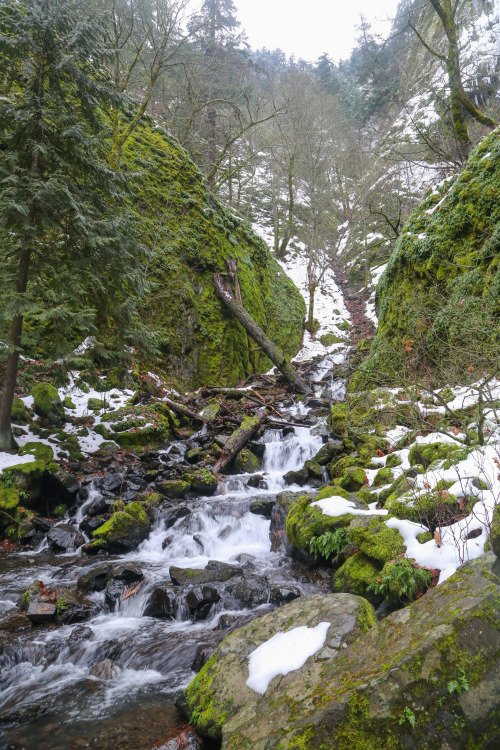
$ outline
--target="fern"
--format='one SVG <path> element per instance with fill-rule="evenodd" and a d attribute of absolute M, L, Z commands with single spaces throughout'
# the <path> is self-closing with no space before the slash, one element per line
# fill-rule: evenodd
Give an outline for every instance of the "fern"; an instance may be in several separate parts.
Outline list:
<path fill-rule="evenodd" d="M 428 588 L 431 582 L 431 576 L 429 571 L 421 568 L 415 568 L 409 559 L 404 558 L 385 565 L 381 577 L 367 588 L 377 594 L 382 594 L 387 601 L 394 603 L 404 603 L 414 600 Z"/>
<path fill-rule="evenodd" d="M 343 527 L 332 532 L 326 532 L 320 536 L 311 539 L 310 544 L 310 551 L 314 556 L 316 560 L 323 559 L 327 560 L 336 555 L 349 544 L 350 540 L 348 533 Z"/>

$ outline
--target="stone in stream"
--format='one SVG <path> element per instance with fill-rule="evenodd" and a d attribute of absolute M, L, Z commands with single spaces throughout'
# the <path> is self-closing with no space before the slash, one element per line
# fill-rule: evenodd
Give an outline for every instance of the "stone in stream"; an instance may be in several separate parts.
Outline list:
<path fill-rule="evenodd" d="M 112 565 L 108 563 L 105 563 L 94 567 L 80 576 L 77 581 L 77 588 L 83 592 L 98 591 L 103 591 L 105 588 L 112 575 Z"/>
<path fill-rule="evenodd" d="M 267 519 L 271 519 L 275 503 L 275 499 L 258 499 L 251 504 L 249 509 L 251 513 L 265 517 Z"/>
<path fill-rule="evenodd" d="M 169 480 L 156 484 L 155 487 L 156 491 L 167 498 L 173 499 L 184 498 L 190 489 L 190 482 L 181 480 Z"/>
<path fill-rule="evenodd" d="M 226 591 L 245 607 L 254 607 L 268 602 L 269 598 L 269 586 L 266 577 L 259 575 L 252 575 L 235 581 L 227 585 Z"/>
<path fill-rule="evenodd" d="M 222 582 L 226 581 L 242 572 L 240 567 L 217 561 L 209 561 L 204 569 L 179 568 L 173 565 L 170 569 L 170 577 L 174 585 L 200 585 L 205 583 Z"/>
<path fill-rule="evenodd" d="M 283 477 L 285 484 L 290 485 L 297 484 L 300 486 L 305 486 L 309 481 L 309 473 L 306 467 L 302 469 L 297 471 L 290 471 L 286 473 Z"/>
<path fill-rule="evenodd" d="M 261 618 L 224 641 L 185 692 L 187 713 L 193 715 L 195 728 L 222 740 L 222 750 L 277 750 L 284 747 L 306 747 L 311 750 L 355 747 L 427 750 L 431 748 L 451 748 L 461 750 L 472 747 L 492 750 L 500 745 L 500 563 L 492 552 L 460 566 L 455 574 L 407 607 L 397 611 L 348 642 L 346 649 L 334 650 L 329 657 L 324 649 L 307 661 L 303 668 L 272 680 L 262 698 L 247 688 L 248 662 L 244 657 L 261 641 L 249 628 L 258 626 L 266 618 Z M 339 645 L 331 629 L 326 640 Z M 272 614 L 284 613 L 292 602 Z M 329 621 L 330 617 L 322 612 L 321 619 Z M 269 629 L 261 637 L 268 637 L 273 633 Z M 297 601 L 303 608 L 305 599 Z"/>
<path fill-rule="evenodd" d="M 186 506 L 180 506 L 168 512 L 168 516 L 165 520 L 165 528 L 168 529 L 172 527 L 179 519 L 184 518 L 190 515 L 192 511 Z"/>
<path fill-rule="evenodd" d="M 86 514 L 92 517 L 107 513 L 112 507 L 116 499 L 112 496 L 101 495 L 94 500 L 86 508 Z"/>
<path fill-rule="evenodd" d="M 47 624 L 51 623 L 55 620 L 56 612 L 56 605 L 52 603 L 37 601 L 31 601 L 28 607 L 26 614 L 27 618 L 34 624 Z"/>
<path fill-rule="evenodd" d="M 28 628 L 31 628 L 32 624 L 31 620 L 27 618 L 27 615 L 18 608 L 13 608 L 2 615 L 0 621 L 0 631 L 14 632 Z"/>
<path fill-rule="evenodd" d="M 111 659 L 104 659 L 93 666 L 89 671 L 89 675 L 90 675 L 98 680 L 107 682 L 112 680 L 116 676 L 118 672 L 117 668 Z"/>
<path fill-rule="evenodd" d="M 99 612 L 100 608 L 97 604 L 87 598 L 81 593 L 72 589 L 61 588 L 57 590 L 57 600 L 55 616 L 55 622 L 59 625 L 82 622 L 96 616 Z M 27 614 L 29 618 L 29 609 Z"/>
<path fill-rule="evenodd" d="M 297 587 L 289 586 L 276 586 L 270 589 L 270 602 L 279 606 L 290 602 L 300 597 L 302 592 Z"/>
<path fill-rule="evenodd" d="M 73 645 L 90 639 L 94 634 L 91 628 L 87 626 L 79 626 L 74 628 L 68 640 L 68 645 Z"/>
<path fill-rule="evenodd" d="M 217 589 L 213 586 L 207 585 L 193 587 L 187 591 L 184 596 L 184 601 L 190 612 L 190 614 L 198 620 L 206 619 L 213 604 L 219 601 L 221 597 Z"/>
<path fill-rule="evenodd" d="M 175 590 L 165 585 L 155 586 L 147 600 L 143 615 L 156 618 L 175 619 L 179 610 L 178 601 L 178 595 Z"/>
<path fill-rule="evenodd" d="M 260 463 L 258 457 L 248 449 L 244 448 L 238 453 L 233 462 L 235 474 L 243 474 L 247 473 L 252 474 L 258 472 L 260 469 Z"/>
<path fill-rule="evenodd" d="M 259 707 L 263 702 L 267 710 L 280 683 L 293 684 L 299 696 L 319 680 L 326 657 L 336 655 L 344 645 L 353 643 L 376 622 L 374 610 L 363 598 L 346 594 L 332 595 L 315 594 L 292 602 L 251 622 L 225 639 L 186 690 L 180 707 L 198 732 L 203 736 L 219 742 L 224 737 L 224 748 L 230 748 L 229 742 L 234 738 L 238 749 L 242 747 L 237 736 L 226 732 L 227 722 L 251 714 L 255 720 L 259 713 Z M 277 676 L 271 682 L 264 699 L 245 684 L 249 676 L 248 657 L 255 649 L 279 632 L 283 632 L 301 626 L 315 627 L 323 622 L 331 622 L 324 647 L 306 661 L 303 667 L 290 673 L 285 677 Z M 270 730 L 286 726 L 272 719 L 270 723 Z M 249 744 L 244 747 L 255 747 Z"/>
<path fill-rule="evenodd" d="M 73 551 L 85 543 L 85 539 L 82 534 L 73 527 L 67 524 L 59 524 L 53 527 L 47 534 L 47 540 L 50 548 L 57 552 Z"/>
<path fill-rule="evenodd" d="M 87 516 L 87 517 L 83 519 L 79 525 L 80 532 L 81 531 L 91 537 L 92 532 L 104 524 L 107 519 L 103 516 L 99 516 L 91 517 Z"/>

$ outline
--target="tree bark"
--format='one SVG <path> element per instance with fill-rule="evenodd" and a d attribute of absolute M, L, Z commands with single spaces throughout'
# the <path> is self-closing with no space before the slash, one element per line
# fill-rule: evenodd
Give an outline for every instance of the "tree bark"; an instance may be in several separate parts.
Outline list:
<path fill-rule="evenodd" d="M 214 467 L 212 472 L 216 473 L 225 468 L 247 443 L 269 416 L 266 407 L 257 411 L 255 415 L 245 418 L 240 425 L 227 440 L 224 446 L 220 459 Z"/>
<path fill-rule="evenodd" d="M 229 287 L 228 283 L 225 284 L 221 273 L 214 274 L 214 285 L 218 296 L 229 309 L 241 324 L 250 336 L 254 339 L 264 352 L 280 371 L 286 380 L 297 392 L 305 394 L 309 393 L 310 389 L 306 383 L 298 376 L 294 369 L 288 362 L 283 354 L 266 335 L 242 305 L 238 303 Z"/>
<path fill-rule="evenodd" d="M 11 424 L 11 413 L 16 384 L 23 324 L 23 315 L 17 315 L 12 319 L 10 341 L 11 350 L 8 356 L 5 374 L 5 378 L 0 405 L 0 450 L 14 450 L 18 447 L 12 433 Z M 16 293 L 21 294 L 26 293 L 29 264 L 31 252 L 29 248 L 25 248 L 21 254 L 16 285 Z"/>
<path fill-rule="evenodd" d="M 173 401 L 168 398 L 164 398 L 162 401 L 174 411 L 190 419 L 201 422 L 205 424 L 208 420 L 203 417 L 199 414 L 192 411 L 183 405 Z"/>

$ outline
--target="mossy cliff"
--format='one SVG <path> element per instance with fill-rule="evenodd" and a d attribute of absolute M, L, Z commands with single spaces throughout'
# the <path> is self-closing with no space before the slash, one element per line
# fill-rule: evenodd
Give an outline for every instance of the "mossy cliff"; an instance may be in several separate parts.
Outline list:
<path fill-rule="evenodd" d="M 483 370 L 488 370 L 497 353 L 500 339 L 500 130 L 496 129 L 473 150 L 465 167 L 458 176 L 440 185 L 427 195 L 404 229 L 377 288 L 377 302 L 379 326 L 369 359 L 362 366 L 361 371 L 371 382 L 392 382 L 402 370 L 418 375 L 429 374 L 438 378 L 475 378 Z"/>
<path fill-rule="evenodd" d="M 155 285 L 144 312 L 145 319 L 161 333 L 160 366 L 170 375 L 191 386 L 209 383 L 233 384 L 253 371 L 265 371 L 271 364 L 261 353 L 254 351 L 243 328 L 227 312 L 215 293 L 212 281 L 215 272 L 227 272 L 226 261 L 236 258 L 243 304 L 269 337 L 290 358 L 299 350 L 305 306 L 301 295 L 274 260 L 265 243 L 253 233 L 249 224 L 222 206 L 204 185 L 201 173 L 177 143 L 160 128 L 152 126 L 146 121 L 129 140 L 123 154 L 128 169 L 140 172 L 136 181 L 133 208 L 137 215 L 143 241 L 153 252 L 148 276 Z"/>

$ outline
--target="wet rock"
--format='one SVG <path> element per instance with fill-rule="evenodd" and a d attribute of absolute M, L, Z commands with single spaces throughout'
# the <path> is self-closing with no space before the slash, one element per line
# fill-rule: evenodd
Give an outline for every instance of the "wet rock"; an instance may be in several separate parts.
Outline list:
<path fill-rule="evenodd" d="M 280 586 L 276 586 L 271 588 L 270 595 L 270 602 L 279 606 L 290 602 L 300 597 L 301 595 L 300 589 L 296 587 Z"/>
<path fill-rule="evenodd" d="M 0 714 L 0 724 L 5 723 L 5 724 L 12 723 L 23 723 L 31 721 L 43 715 L 48 709 L 48 707 L 42 704 L 31 704 L 29 705 L 21 706 L 17 708 L 13 708 Z"/>
<path fill-rule="evenodd" d="M 133 563 L 124 563 L 112 568 L 112 578 L 123 582 L 126 584 L 136 583 L 144 578 L 144 574 L 139 566 Z"/>
<path fill-rule="evenodd" d="M 249 450 L 250 449 L 243 448 L 238 454 L 234 460 L 233 464 L 235 473 L 240 474 L 248 473 L 252 474 L 259 471 L 260 467 L 260 463 L 258 457 Z"/>
<path fill-rule="evenodd" d="M 14 608 L 3 614 L 0 620 L 0 631 L 13 632 L 29 628 L 31 628 L 32 624 L 31 620 L 27 617 L 26 613 L 22 612 L 20 609 Z"/>
<path fill-rule="evenodd" d="M 304 468 L 307 470 L 309 476 L 313 479 L 322 480 L 323 476 L 323 472 L 324 470 L 322 466 L 318 463 L 313 460 L 310 460 L 305 462 Z"/>
<path fill-rule="evenodd" d="M 87 593 L 91 591 L 103 591 L 105 588 L 112 575 L 112 568 L 111 564 L 106 563 L 94 567 L 79 577 L 77 581 L 77 588 L 81 591 Z"/>
<path fill-rule="evenodd" d="M 98 605 L 85 597 L 82 593 L 71 589 L 63 588 L 59 588 L 56 607 L 55 620 L 58 625 L 82 622 L 86 620 L 90 619 L 98 614 L 100 609 Z"/>
<path fill-rule="evenodd" d="M 183 480 L 190 483 L 190 491 L 200 495 L 210 496 L 216 494 L 218 487 L 218 482 L 214 475 L 207 469 L 200 469 L 202 470 L 195 471 L 191 470 L 183 475 Z"/>
<path fill-rule="evenodd" d="M 85 543 L 85 537 L 73 527 L 67 524 L 58 524 L 47 533 L 47 540 L 50 548 L 57 552 L 73 551 Z"/>
<path fill-rule="evenodd" d="M 250 506 L 250 512 L 254 514 L 263 516 L 267 519 L 271 519 L 275 503 L 275 499 L 260 499 L 253 502 Z"/>
<path fill-rule="evenodd" d="M 105 595 L 105 603 L 111 612 L 114 612 L 119 601 L 120 602 L 124 593 L 126 586 L 123 581 L 115 580 L 111 580 L 106 584 Z"/>
<path fill-rule="evenodd" d="M 174 585 L 184 585 L 193 584 L 200 585 L 205 583 L 220 582 L 224 582 L 237 575 L 241 575 L 241 568 L 229 564 L 216 561 L 209 561 L 206 567 L 202 569 L 180 568 L 173 565 L 170 569 L 170 577 Z"/>
<path fill-rule="evenodd" d="M 103 478 L 99 484 L 99 488 L 107 492 L 111 493 L 115 495 L 120 493 L 121 489 L 124 488 L 125 481 L 126 481 L 124 476 L 119 474 L 107 473 Z"/>
<path fill-rule="evenodd" d="M 34 516 L 31 518 L 31 522 L 35 528 L 37 530 L 43 533 L 47 532 L 51 528 L 51 524 L 49 520 L 45 518 L 38 516 Z"/>
<path fill-rule="evenodd" d="M 104 516 L 96 516 L 92 518 L 88 517 L 84 518 L 79 525 L 80 532 L 81 531 L 91 537 L 93 531 L 101 526 L 105 523 L 106 519 Z"/>
<path fill-rule="evenodd" d="M 94 677 L 101 681 L 110 681 L 116 676 L 118 671 L 117 668 L 111 659 L 104 659 L 93 666 L 89 671 L 89 675 Z"/>
<path fill-rule="evenodd" d="M 202 451 L 201 447 L 195 447 L 185 453 L 185 458 L 188 463 L 192 464 L 196 464 L 201 460 L 202 456 Z"/>
<path fill-rule="evenodd" d="M 229 525 L 227 525 L 224 527 L 218 532 L 217 537 L 218 538 L 223 540 L 227 539 L 230 535 L 232 531 L 232 527 Z"/>
<path fill-rule="evenodd" d="M 178 597 L 175 591 L 170 587 L 165 585 L 161 585 L 155 587 L 149 596 L 143 614 L 145 616 L 169 619 L 175 619 L 178 611 Z"/>
<path fill-rule="evenodd" d="M 168 512 L 168 515 L 165 521 L 165 528 L 168 529 L 172 527 L 179 519 L 187 517 L 191 514 L 191 510 L 186 506 L 180 506 L 173 509 Z"/>
<path fill-rule="evenodd" d="M 205 585 L 189 589 L 185 594 L 183 600 L 185 604 L 189 609 L 190 614 L 197 620 L 202 620 L 207 618 L 209 614 L 213 604 L 219 601 L 221 597 L 218 591 L 214 586 Z"/>
<path fill-rule="evenodd" d="M 344 450 L 343 442 L 340 440 L 330 440 L 324 444 L 315 456 L 313 460 L 321 466 L 325 466 L 337 455 L 341 454 Z"/>
<path fill-rule="evenodd" d="M 196 672 L 199 672 L 206 663 L 210 657 L 214 649 L 208 644 L 200 644 L 197 649 L 194 659 L 191 665 L 191 669 Z"/>
<path fill-rule="evenodd" d="M 114 497 L 108 497 L 104 495 L 100 495 L 87 506 L 85 510 L 88 516 L 94 517 L 103 514 L 107 513 L 113 505 L 115 501 Z"/>
<path fill-rule="evenodd" d="M 56 605 L 51 603 L 36 601 L 31 601 L 25 616 L 34 624 L 49 624 L 55 620 L 56 612 Z"/>
<path fill-rule="evenodd" d="M 176 737 L 161 745 L 155 745 L 151 750 L 202 750 L 203 745 L 201 740 L 190 727 L 181 731 Z"/>
<path fill-rule="evenodd" d="M 264 475 L 260 474 L 255 474 L 250 476 L 246 483 L 247 487 L 258 488 L 266 488 L 262 485 L 266 485 Z"/>
<path fill-rule="evenodd" d="M 115 512 L 112 517 L 92 533 L 94 541 L 83 548 L 85 552 L 92 553 L 103 550 L 115 553 L 136 549 L 140 542 L 148 536 L 151 526 L 149 518 L 142 505 L 137 502 L 133 502 L 122 511 Z"/>
<path fill-rule="evenodd" d="M 164 482 L 156 484 L 155 488 L 157 492 L 166 497 L 172 499 L 176 499 L 183 498 L 190 491 L 190 482 L 181 480 L 169 480 Z"/>
<path fill-rule="evenodd" d="M 292 553 L 292 548 L 287 538 L 285 527 L 286 527 L 286 521 L 290 507 L 295 500 L 302 496 L 303 493 L 283 492 L 278 494 L 272 510 L 270 530 L 271 547 L 272 551 L 277 552 L 283 551 L 288 555 Z"/>
<path fill-rule="evenodd" d="M 76 476 L 65 471 L 59 467 L 58 472 L 47 474 L 45 478 L 48 484 L 48 489 L 54 493 L 56 506 L 62 502 L 70 505 L 76 498 L 81 486 Z"/>
<path fill-rule="evenodd" d="M 318 658 L 319 654 L 311 656 L 301 668 L 293 671 L 284 677 L 280 675 L 273 679 L 263 697 L 245 685 L 248 678 L 248 657 L 252 651 L 278 633 L 300 626 L 314 627 L 323 622 L 331 622 L 327 635 L 327 641 L 333 641 L 332 647 L 328 649 L 332 657 L 343 650 L 343 644 L 354 643 L 366 630 L 376 622 L 373 608 L 363 599 L 345 594 L 335 595 L 322 595 L 316 594 L 296 600 L 262 617 L 255 619 L 226 638 L 215 651 L 213 656 L 186 690 L 184 708 L 192 724 L 201 735 L 220 743 L 222 738 L 224 750 L 230 747 L 230 736 L 237 736 L 228 730 L 236 718 L 251 715 L 255 723 L 260 705 L 265 705 L 266 712 L 280 686 L 292 685 L 295 689 L 298 697 L 320 682 L 324 661 Z M 279 717 L 268 718 L 268 733 L 288 726 Z M 238 747 L 262 750 L 263 745 L 257 743 L 261 734 L 255 733 L 251 741 L 244 744 L 238 742 Z M 206 707 L 206 687 L 208 683 L 211 692 L 210 711 Z M 288 705 L 295 707 L 301 705 L 296 701 Z M 314 745 L 305 744 L 308 750 Z"/>
<path fill-rule="evenodd" d="M 68 640 L 69 645 L 73 645 L 90 639 L 94 634 L 91 628 L 87 626 L 81 626 L 74 628 Z"/>
<path fill-rule="evenodd" d="M 232 581 L 227 587 L 227 591 L 239 602 L 245 607 L 254 607 L 268 602 L 269 598 L 269 586 L 266 578 L 262 576 L 252 575 L 243 579 L 239 579 L 233 583 Z"/>
<path fill-rule="evenodd" d="M 193 534 L 193 539 L 199 547 L 202 553 L 204 552 L 204 544 L 202 536 L 199 534 Z"/>
<path fill-rule="evenodd" d="M 286 485 L 290 485 L 297 484 L 300 486 L 305 486 L 309 481 L 309 473 L 306 467 L 302 469 L 297 471 L 290 471 L 284 474 L 283 478 Z"/>

